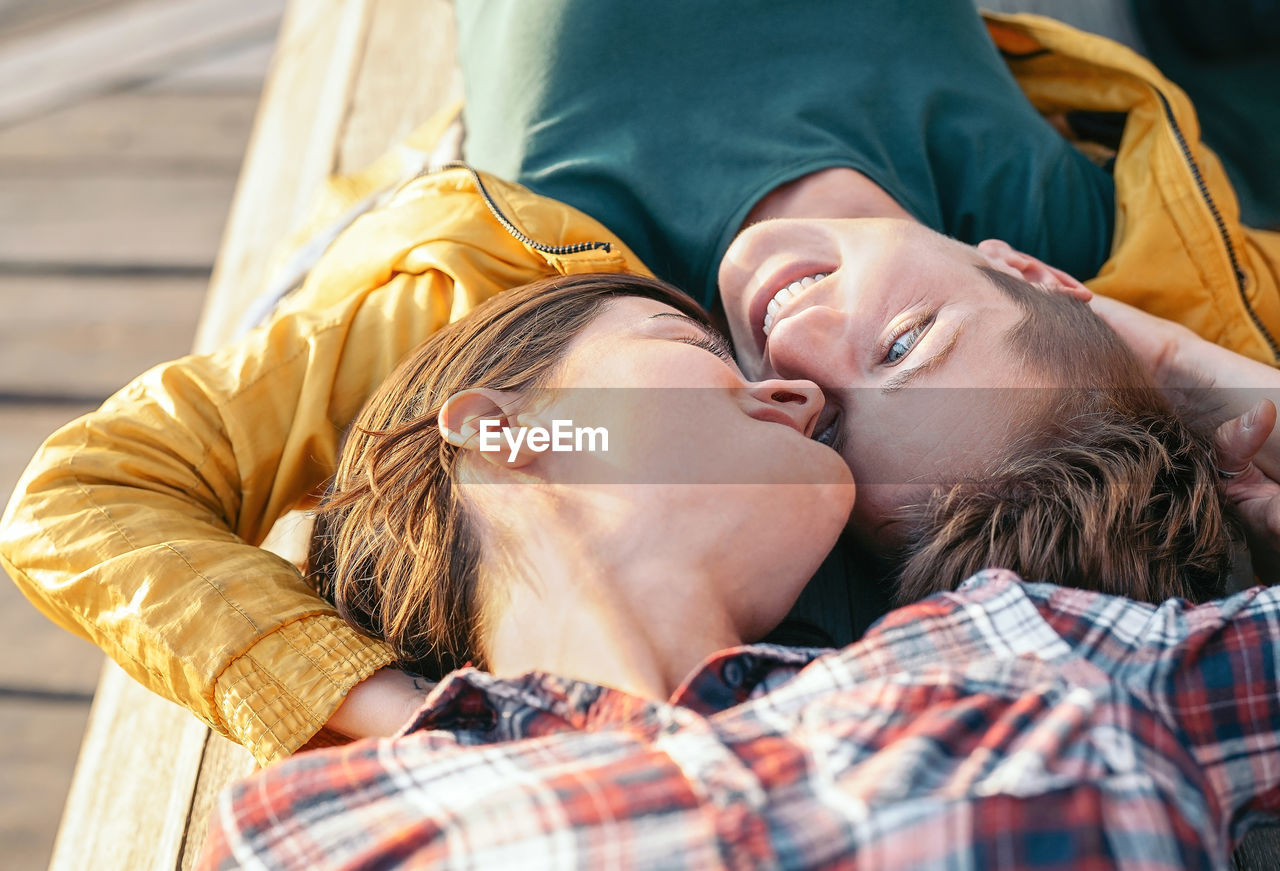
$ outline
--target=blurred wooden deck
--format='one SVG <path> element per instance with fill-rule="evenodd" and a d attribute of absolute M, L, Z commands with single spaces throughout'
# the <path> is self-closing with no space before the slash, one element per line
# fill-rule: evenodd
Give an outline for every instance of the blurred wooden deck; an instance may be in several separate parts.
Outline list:
<path fill-rule="evenodd" d="M 146 367 L 190 350 L 285 2 L 223 3 L 212 0 L 0 0 L 0 349 L 0 498 L 4 499 L 42 438 L 62 423 L 89 409 Z M 101 653 L 40 617 L 7 580 L 0 578 L 0 734 L 0 866 L 39 870 L 47 865 L 102 661 Z M 139 52 L 139 42 L 154 43 L 149 55 Z"/>
<path fill-rule="evenodd" d="M 31 190 L 12 186 L 12 206 L 0 213 L 20 241 L 0 247 L 1 274 L 12 273 L 19 293 L 0 302 L 22 371 L 9 393 L 14 421 L 30 423 L 28 442 L 15 449 L 13 475 L 52 425 L 89 407 L 151 363 L 225 341 L 265 283 L 275 245 L 305 217 L 328 176 L 361 168 L 461 94 L 452 47 L 452 13 L 448 0 L 292 0 L 288 6 L 248 151 L 245 138 L 266 63 L 261 52 L 252 88 L 240 93 L 207 85 L 208 77 L 225 75 L 234 58 L 209 44 L 190 57 L 160 49 L 157 34 L 167 29 L 185 46 L 199 33 L 216 42 L 235 30 L 239 13 L 243 38 L 266 21 L 260 0 L 139 0 L 126 4 L 67 4 L 66 33 L 81 48 L 72 53 L 37 28 L 10 55 L 40 58 L 49 52 L 100 66 L 92 76 L 56 67 L 63 85 L 40 84 L 48 99 L 68 108 L 14 121 L 14 126 L 49 123 L 101 100 L 139 100 L 127 113 L 122 101 L 60 129 L 42 128 L 23 142 L 28 160 L 48 168 L 49 185 Z M 223 783 L 250 770 L 248 754 L 108 666 L 102 673 L 51 863 L 54 869 L 189 868 L 198 854 L 211 802 Z M 32 705 L 64 703 L 67 737 L 77 734 L 100 655 L 45 624 L 7 587 L 26 636 L 43 635 L 77 671 L 71 689 L 49 692 L 46 679 L 31 677 L 13 693 L 24 704 L 12 716 L 18 724 L 39 724 Z M 0 849 L 43 824 L 20 867 L 40 867 L 67 782 L 18 765 L 35 750 L 13 748 L 15 759 L 5 761 L 22 781 Z M 238 118 L 222 128 L 210 106 L 179 105 L 188 91 L 192 97 L 240 97 Z M 28 100 L 0 96 L 0 165 L 6 117 L 31 111 Z M 114 52 L 93 43 L 89 14 L 105 22 L 99 35 L 118 41 Z M 22 83 L 7 62 L 0 33 L 0 86 Z M 111 96 L 86 94 L 87 83 L 109 81 Z M 32 300 L 23 296 L 32 281 L 49 279 Z M 37 785 L 50 795 L 42 807 L 32 808 Z M 96 125 L 104 126 L 106 141 L 90 147 Z M 131 45 L 137 50 L 134 68 L 121 68 Z M 178 64 L 156 83 L 155 65 Z M 155 105 L 156 92 L 174 96 L 172 105 Z M 276 25 L 258 40 L 269 49 Z M 120 22 L 134 20 L 146 39 Z"/>

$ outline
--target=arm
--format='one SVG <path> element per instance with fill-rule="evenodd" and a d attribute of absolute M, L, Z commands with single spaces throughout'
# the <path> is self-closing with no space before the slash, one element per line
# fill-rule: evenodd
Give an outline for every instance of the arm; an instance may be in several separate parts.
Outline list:
<path fill-rule="evenodd" d="M 423 678 L 393 669 L 378 670 L 350 690 L 325 726 L 349 738 L 378 737 L 389 737 L 395 734 L 423 704 L 434 683 Z"/>
<path fill-rule="evenodd" d="M 1244 357 L 1205 340 L 1184 327 L 1119 302 L 1095 295 L 1090 305 L 1121 335 L 1151 372 L 1158 386 L 1171 390 L 1193 411 L 1218 423 L 1217 442 L 1220 469 L 1244 473 L 1224 480 L 1226 495 L 1236 507 L 1249 538 L 1256 573 L 1272 581 L 1280 579 L 1280 431 L 1276 427 L 1276 403 L 1280 403 L 1280 370 Z"/>
<path fill-rule="evenodd" d="M 1245 357 L 1201 338 L 1187 328 L 1115 300 L 1095 294 L 1090 305 L 1130 346 L 1147 366 L 1159 387 L 1179 393 L 1194 411 L 1215 418 L 1219 423 L 1245 414 L 1263 399 L 1280 404 L 1280 370 Z M 1280 480 L 1280 431 L 1272 431 L 1252 459 L 1273 479 Z"/>
<path fill-rule="evenodd" d="M 236 345 L 208 356 L 189 357 L 149 371 L 95 412 L 52 435 L 24 475 L 0 526 L 0 560 L 27 596 L 52 620 L 103 647 L 132 677 L 183 706 L 266 762 L 294 751 L 331 718 L 350 688 L 390 662 L 390 651 L 349 628 L 286 561 L 256 547 L 275 520 L 332 473 L 341 431 L 393 366 L 434 330 L 501 289 L 558 271 L 644 269 L 623 248 L 554 258 L 533 252 L 496 223 L 465 172 L 423 178 L 382 209 L 358 221 L 335 243 L 283 314 Z M 493 182 L 501 202 L 531 236 L 569 243 L 610 236 L 586 217 Z"/>
<path fill-rule="evenodd" d="M 0 551 L 11 577 L 48 617 L 97 644 L 146 687 L 182 704 L 265 761 L 298 748 L 323 725 L 351 686 L 391 661 L 391 651 L 354 631 L 312 592 L 293 565 L 255 546 L 278 516 L 328 476 L 341 429 L 405 347 L 438 325 L 425 307 L 412 304 L 417 294 L 447 298 L 452 289 L 445 276 L 435 275 L 414 281 L 415 294 L 392 294 L 380 287 L 353 298 L 341 308 L 290 315 L 235 347 L 208 357 L 187 358 L 152 370 L 102 407 L 50 437 L 24 476 L 4 521 Z"/>

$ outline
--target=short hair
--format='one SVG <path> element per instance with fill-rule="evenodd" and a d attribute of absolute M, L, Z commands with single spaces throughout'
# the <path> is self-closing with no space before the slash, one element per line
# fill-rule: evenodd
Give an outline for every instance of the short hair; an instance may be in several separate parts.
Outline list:
<path fill-rule="evenodd" d="M 390 644 L 402 668 L 436 678 L 468 661 L 482 666 L 485 592 L 479 589 L 484 553 L 480 535 L 455 482 L 459 449 L 443 439 L 436 422 L 443 403 L 456 392 L 475 387 L 536 392 L 551 378 L 570 340 L 589 324 L 609 300 L 627 295 L 657 300 L 709 327 L 709 317 L 693 300 L 665 282 L 629 274 L 588 274 L 548 279 L 498 294 L 431 336 L 386 379 L 353 422 L 341 452 L 338 470 L 316 513 L 308 575 L 313 587 L 336 605 L 341 616 L 361 630 Z"/>
<path fill-rule="evenodd" d="M 1027 363 L 1047 373 L 1070 373 L 1071 385 L 1046 390 L 1028 428 L 1007 454 L 976 475 L 939 491 L 909 512 L 911 529 L 898 575 L 897 596 L 902 603 L 951 588 L 984 567 L 1007 567 L 1029 580 L 1042 580 L 1155 602 L 1178 597 L 1200 602 L 1223 594 L 1231 565 L 1231 543 L 1237 527 L 1216 472 L 1211 432 L 1172 408 L 1119 337 L 1083 303 L 993 270 L 984 269 L 993 282 L 1025 308 L 1027 315 L 1009 334 L 1014 347 Z"/>

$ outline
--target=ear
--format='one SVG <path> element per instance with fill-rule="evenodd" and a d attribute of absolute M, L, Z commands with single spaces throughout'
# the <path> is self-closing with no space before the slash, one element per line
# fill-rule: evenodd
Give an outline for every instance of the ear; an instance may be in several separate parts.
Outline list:
<path fill-rule="evenodd" d="M 1083 302 L 1088 302 L 1092 297 L 1092 292 L 1082 283 L 1067 273 L 1048 265 L 1036 258 L 1015 249 L 1006 242 L 996 239 L 987 239 L 977 244 L 977 250 L 992 267 L 1035 284 L 1063 292 Z"/>
<path fill-rule="evenodd" d="M 480 458 L 503 468 L 518 468 L 533 460 L 536 454 L 526 449 L 524 438 L 513 439 L 510 434 L 517 426 L 514 410 L 522 397 L 518 392 L 479 388 L 472 388 L 452 395 L 442 406 L 438 416 L 437 425 L 445 441 L 461 449 L 472 451 Z"/>

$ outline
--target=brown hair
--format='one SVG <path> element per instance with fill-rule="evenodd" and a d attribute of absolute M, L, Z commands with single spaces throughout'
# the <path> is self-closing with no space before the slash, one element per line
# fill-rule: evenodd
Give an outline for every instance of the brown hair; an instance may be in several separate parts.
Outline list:
<path fill-rule="evenodd" d="M 637 296 L 657 300 L 707 325 L 708 315 L 692 300 L 667 283 L 629 274 L 591 274 L 547 279 L 499 294 L 433 335 L 387 378 L 354 421 L 344 446 L 335 478 L 317 512 L 310 559 L 311 582 L 351 624 L 392 645 L 402 667 L 436 677 L 467 661 L 481 662 L 482 610 L 478 587 L 482 555 L 480 540 L 454 479 L 459 451 L 443 439 L 436 424 L 441 405 L 454 393 L 475 387 L 536 392 L 553 373 L 568 342 L 592 320 L 612 297 Z"/>
<path fill-rule="evenodd" d="M 914 509 L 915 519 L 898 581 L 898 600 L 910 602 L 936 591 L 952 589 L 965 578 L 986 567 L 1010 568 L 1029 580 L 1043 580 L 1156 602 L 1175 596 L 1200 601 L 1222 594 L 1229 571 L 1234 523 L 1216 473 L 1211 434 L 1176 412 L 1152 385 L 1127 345 L 1085 304 L 984 267 L 989 278 L 1028 312 L 1008 337 L 1025 362 L 1045 373 L 1070 373 L 1072 386 L 1045 391 L 1030 431 L 1003 457 L 976 477 L 961 482 Z"/>

